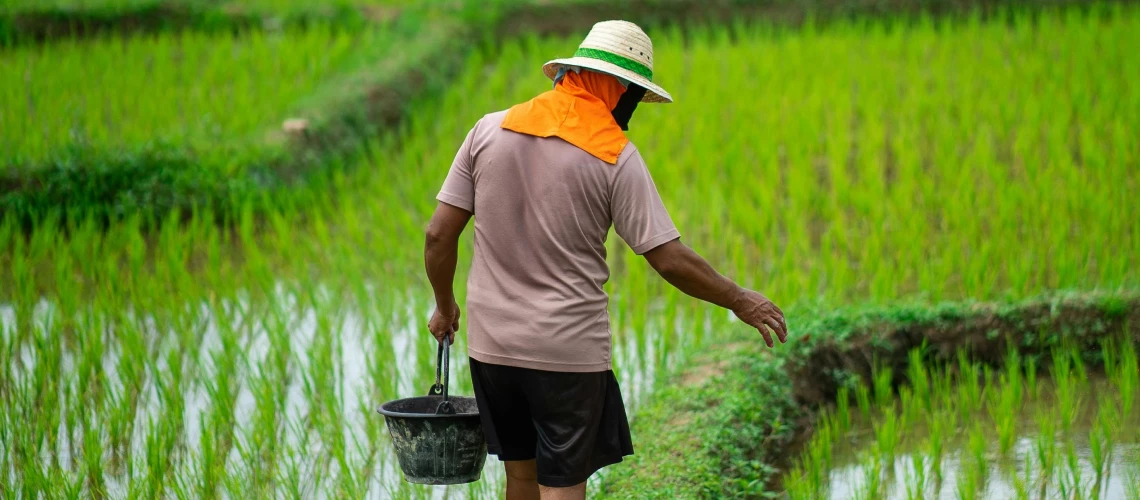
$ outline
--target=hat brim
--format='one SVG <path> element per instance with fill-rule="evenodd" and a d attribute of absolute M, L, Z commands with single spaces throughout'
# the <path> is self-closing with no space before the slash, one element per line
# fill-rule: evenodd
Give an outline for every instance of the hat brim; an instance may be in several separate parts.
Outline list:
<path fill-rule="evenodd" d="M 652 103 L 669 103 L 673 102 L 671 95 L 662 88 L 639 74 L 608 62 L 593 58 L 585 57 L 573 57 L 564 59 L 555 59 L 544 64 L 543 71 L 547 78 L 553 80 L 557 74 L 559 68 L 564 65 L 580 67 L 609 74 L 623 78 L 644 87 L 647 91 L 641 102 Z"/>

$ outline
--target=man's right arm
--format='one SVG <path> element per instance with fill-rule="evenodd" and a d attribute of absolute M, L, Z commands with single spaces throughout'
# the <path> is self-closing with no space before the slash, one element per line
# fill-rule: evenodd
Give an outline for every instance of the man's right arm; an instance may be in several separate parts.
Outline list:
<path fill-rule="evenodd" d="M 768 347 L 773 347 L 774 343 L 769 329 L 774 332 L 781 343 L 786 342 L 787 330 L 782 310 L 761 294 L 741 287 L 731 280 L 715 271 L 708 262 L 677 238 L 646 252 L 644 256 L 653 268 L 668 282 L 686 294 L 731 310 L 743 321 L 758 330 L 762 335 Z"/>

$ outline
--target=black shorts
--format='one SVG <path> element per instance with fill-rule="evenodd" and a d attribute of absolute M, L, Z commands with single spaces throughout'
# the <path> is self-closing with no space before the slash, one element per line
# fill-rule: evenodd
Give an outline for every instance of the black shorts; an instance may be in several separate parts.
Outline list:
<path fill-rule="evenodd" d="M 474 391 L 489 452 L 503 461 L 536 460 L 538 484 L 550 487 L 565 487 L 577 485 L 603 467 L 622 461 L 622 457 L 633 454 L 632 440 L 618 383 L 612 371 L 580 373 L 546 371 L 484 363 L 470 358 L 470 368 Z"/>

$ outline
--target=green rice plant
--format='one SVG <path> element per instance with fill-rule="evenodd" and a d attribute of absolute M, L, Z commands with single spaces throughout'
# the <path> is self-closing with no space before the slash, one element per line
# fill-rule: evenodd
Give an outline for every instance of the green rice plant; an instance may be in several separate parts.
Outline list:
<path fill-rule="evenodd" d="M 879 408 L 886 408 L 893 405 L 894 396 L 893 383 L 893 374 L 891 368 L 879 365 L 873 372 L 873 393 L 875 406 Z"/>
<path fill-rule="evenodd" d="M 931 382 L 924 363 L 921 349 L 913 349 L 908 354 L 908 361 L 907 378 L 908 382 L 913 389 L 914 397 L 920 404 L 923 411 L 928 414 L 932 410 L 933 404 L 933 400 L 931 396 Z"/>
<path fill-rule="evenodd" d="M 947 442 L 953 438 L 956 433 L 958 412 L 947 409 L 934 412 L 930 421 L 930 432 L 924 450 L 931 461 L 931 471 L 936 483 L 941 483 L 942 473 L 942 463 Z"/>
<path fill-rule="evenodd" d="M 871 406 L 870 389 L 864 385 L 858 385 L 855 389 L 855 395 L 858 408 L 864 419 L 870 419 L 871 415 Z"/>
<path fill-rule="evenodd" d="M 974 500 L 979 498 L 979 490 L 983 487 L 982 480 L 979 476 L 977 466 L 965 466 L 961 471 L 956 480 L 955 498 L 959 500 Z M 973 457 L 967 460 L 972 461 Z"/>
<path fill-rule="evenodd" d="M 999 454 L 1004 456 L 1011 451 L 1016 438 L 1017 426 L 1016 415 L 1022 404 L 1020 378 L 1020 369 L 1019 365 L 1015 365 L 1011 368 L 1007 365 L 1006 371 L 997 380 L 997 390 L 991 390 L 987 408 L 990 418 L 997 430 L 999 449 Z"/>
<path fill-rule="evenodd" d="M 1020 403 L 1025 396 L 1023 366 L 1021 355 L 1015 348 L 1010 348 L 1004 361 L 1003 369 L 1004 377 L 1001 381 L 1002 390 L 1010 390 L 1008 398 Z"/>
<path fill-rule="evenodd" d="M 1032 454 L 1026 452 L 1022 466 L 1022 474 L 1013 476 L 1013 486 L 1017 500 L 1029 500 L 1030 496 L 1032 480 L 1032 472 L 1033 468 L 1031 458 Z"/>
<path fill-rule="evenodd" d="M 1071 348 L 1053 349 L 1052 355 L 1053 363 L 1052 376 L 1056 390 L 1057 403 L 1056 407 L 1060 424 L 1060 430 L 1066 434 L 1070 433 L 1079 413 L 1083 396 L 1082 384 L 1083 370 L 1079 361 L 1074 363 Z"/>
<path fill-rule="evenodd" d="M 1029 357 L 1025 363 L 1025 390 L 1027 397 L 1036 398 L 1039 396 L 1039 387 L 1037 381 L 1037 361 L 1035 357 Z"/>
<path fill-rule="evenodd" d="M 1095 475 L 1092 489 L 1094 498 L 1100 496 L 1105 477 L 1111 475 L 1111 463 L 1109 459 L 1113 454 L 1113 429 L 1120 418 L 1116 411 L 1116 406 L 1110 397 L 1101 394 L 1098 405 L 1099 411 L 1096 420 L 1088 435 L 1090 459 Z"/>
<path fill-rule="evenodd" d="M 835 437 L 831 426 L 825 425 L 819 428 L 808 445 L 808 452 L 799 464 L 794 467 L 790 475 L 791 485 L 787 487 L 789 494 L 796 498 L 819 498 L 825 494 L 825 488 L 827 484 L 827 474 L 831 466 L 832 444 Z"/>
<path fill-rule="evenodd" d="M 1140 365 L 1134 343 L 1126 341 L 1121 343 L 1119 350 L 1119 360 L 1114 365 L 1113 369 L 1105 368 L 1119 395 L 1119 406 L 1121 415 L 1130 415 L 1133 410 L 1137 396 L 1140 392 Z"/>
<path fill-rule="evenodd" d="M 836 425 L 835 429 L 837 437 L 841 437 L 847 433 L 851 426 L 850 403 L 849 387 L 840 387 L 837 392 L 836 399 L 836 405 L 834 415 Z"/>
<path fill-rule="evenodd" d="M 988 461 L 986 455 L 988 443 L 984 425 L 980 420 L 976 420 L 971 429 L 968 441 L 969 462 L 975 470 L 974 476 L 978 487 L 984 488 L 988 472 Z"/>
<path fill-rule="evenodd" d="M 1135 499 L 1140 498 L 1140 462 L 1134 462 L 1134 465 L 1128 473 L 1127 489 L 1127 493 L 1130 499 Z"/>
<path fill-rule="evenodd" d="M 1079 499 L 1083 497 L 1084 487 L 1082 483 L 1082 479 L 1081 468 L 1078 455 L 1072 442 L 1068 441 L 1065 447 L 1064 456 L 1067 474 L 1060 475 L 1058 483 L 1058 489 L 1062 498 L 1075 498 Z"/>
<path fill-rule="evenodd" d="M 856 494 L 854 498 L 870 500 L 883 497 L 883 469 L 882 454 L 874 453 L 869 458 L 869 466 L 863 468 L 863 481 L 861 489 Z"/>
<path fill-rule="evenodd" d="M 959 351 L 957 357 L 958 375 L 956 389 L 957 395 L 957 406 L 962 421 L 969 421 L 973 414 L 980 410 L 983 404 L 982 396 L 983 382 L 980 367 L 971 362 L 964 351 Z"/>
<path fill-rule="evenodd" d="M 926 496 L 926 483 L 927 479 L 925 467 L 925 462 L 923 456 L 919 454 L 911 454 L 911 459 L 906 470 L 906 498 L 909 500 L 923 500 Z"/>
<path fill-rule="evenodd" d="M 876 448 L 878 453 L 883 456 L 883 460 L 889 463 L 893 460 L 900 444 L 900 422 L 898 416 L 892 409 L 888 409 L 874 422 L 874 431 L 876 442 Z"/>
<path fill-rule="evenodd" d="M 904 429 L 911 427 L 920 421 L 920 416 L 922 411 L 921 402 L 916 400 L 911 389 L 907 385 L 899 388 L 899 405 L 901 409 L 901 413 L 899 421 L 899 426 Z"/>
<path fill-rule="evenodd" d="M 1039 471 L 1038 476 L 1038 495 L 1042 498 L 1046 497 L 1049 485 L 1053 478 L 1057 460 L 1057 445 L 1053 421 L 1054 417 L 1050 412 L 1039 409 L 1035 414 L 1035 421 L 1037 425 L 1037 435 L 1033 447 L 1033 451 Z"/>

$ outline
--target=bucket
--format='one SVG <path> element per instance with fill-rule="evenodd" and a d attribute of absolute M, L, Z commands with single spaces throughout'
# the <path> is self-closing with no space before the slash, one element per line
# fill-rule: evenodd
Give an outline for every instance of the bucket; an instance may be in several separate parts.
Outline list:
<path fill-rule="evenodd" d="M 481 426 L 475 397 L 448 396 L 448 381 L 450 340 L 446 339 L 438 347 L 436 379 L 427 396 L 399 399 L 382 404 L 378 410 L 385 418 L 405 480 L 411 483 L 439 485 L 470 483 L 479 479 L 487 456 L 487 446 Z"/>

